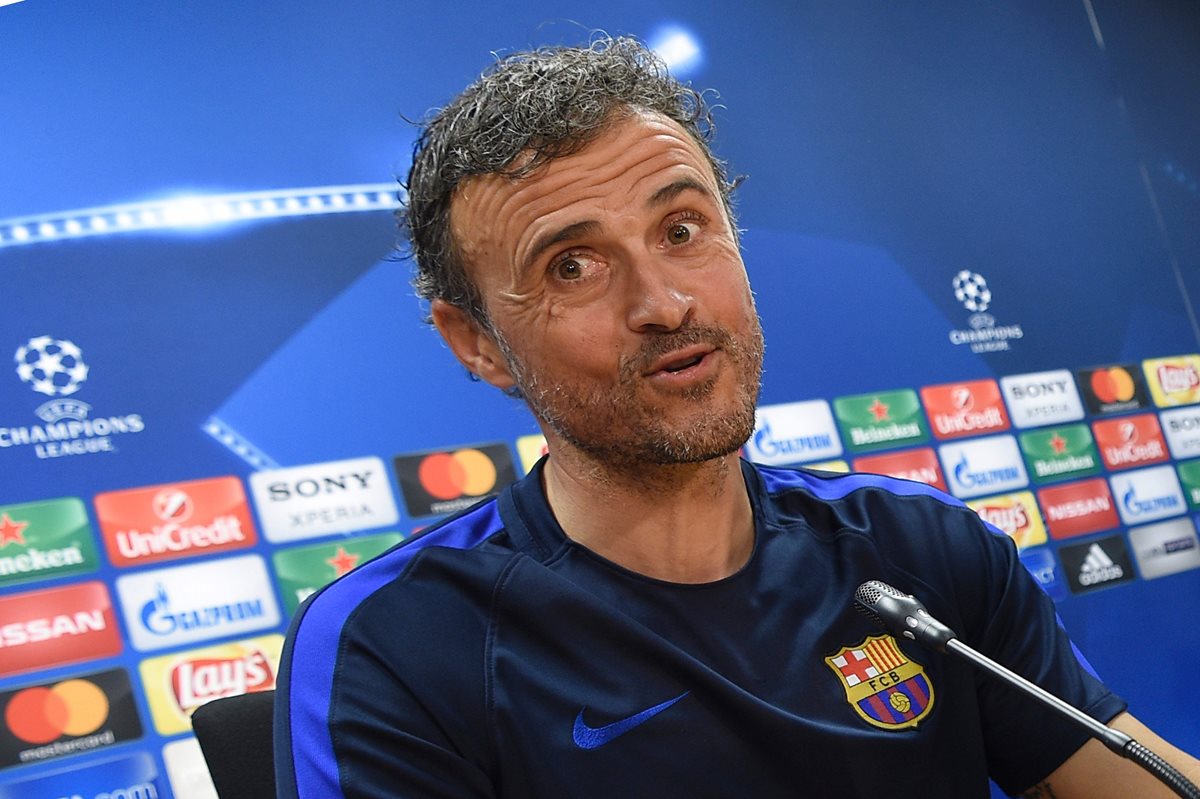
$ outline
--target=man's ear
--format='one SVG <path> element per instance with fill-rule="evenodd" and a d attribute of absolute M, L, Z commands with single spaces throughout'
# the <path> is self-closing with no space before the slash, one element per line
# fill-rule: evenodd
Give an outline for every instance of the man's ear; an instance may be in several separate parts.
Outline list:
<path fill-rule="evenodd" d="M 441 299 L 434 299 L 431 303 L 431 315 L 433 323 L 454 354 L 467 370 L 490 384 L 504 390 L 512 388 L 515 384 L 502 351 L 479 322 L 462 309 Z"/>

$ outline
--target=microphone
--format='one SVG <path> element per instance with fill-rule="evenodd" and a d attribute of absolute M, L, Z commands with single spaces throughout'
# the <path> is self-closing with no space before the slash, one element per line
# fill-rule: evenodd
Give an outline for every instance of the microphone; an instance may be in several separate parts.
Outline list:
<path fill-rule="evenodd" d="M 907 638 L 929 646 L 939 652 L 946 653 L 948 641 L 957 639 L 956 634 L 948 627 L 931 616 L 923 605 L 911 595 L 907 595 L 882 581 L 872 580 L 861 584 L 855 592 L 855 607 L 893 635 Z"/>
<path fill-rule="evenodd" d="M 915 641 L 942 653 L 951 653 L 1020 690 L 1081 727 L 1115 753 L 1137 763 L 1185 799 L 1200 799 L 1200 790 L 1172 766 L 1126 734 L 1108 727 L 1033 683 L 961 642 L 950 628 L 933 617 L 919 600 L 881 581 L 871 580 L 859 585 L 854 595 L 854 607 L 892 635 Z"/>

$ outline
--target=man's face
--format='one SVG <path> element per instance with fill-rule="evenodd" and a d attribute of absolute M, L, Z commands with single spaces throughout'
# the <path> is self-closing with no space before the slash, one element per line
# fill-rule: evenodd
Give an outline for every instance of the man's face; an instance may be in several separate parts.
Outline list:
<path fill-rule="evenodd" d="M 500 387 L 519 387 L 554 447 L 556 436 L 605 463 L 689 463 L 734 452 L 752 433 L 763 355 L 762 334 L 741 258 L 711 169 L 698 147 L 680 126 L 660 115 L 638 114 L 618 122 L 581 151 L 554 161 L 518 182 L 494 175 L 473 179 L 458 188 L 451 209 L 452 232 L 471 277 L 479 289 L 495 331 L 495 345 L 506 369 L 484 377 Z"/>

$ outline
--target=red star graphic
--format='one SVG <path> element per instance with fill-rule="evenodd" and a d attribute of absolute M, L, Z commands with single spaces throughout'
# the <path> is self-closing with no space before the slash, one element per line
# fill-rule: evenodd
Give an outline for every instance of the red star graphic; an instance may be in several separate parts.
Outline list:
<path fill-rule="evenodd" d="M 6 511 L 0 519 L 0 548 L 7 546 L 10 543 L 14 543 L 24 545 L 23 531 L 29 526 L 28 522 L 13 521 Z"/>
<path fill-rule="evenodd" d="M 875 422 L 881 422 L 887 419 L 889 415 L 890 406 L 883 404 L 879 398 L 875 398 L 872 404 L 866 409 L 875 416 Z"/>
<path fill-rule="evenodd" d="M 337 552 L 334 557 L 325 560 L 335 571 L 335 577 L 339 577 L 354 569 L 361 557 L 359 554 L 352 554 L 345 551 L 344 547 L 339 545 Z"/>
<path fill-rule="evenodd" d="M 1056 454 L 1062 454 L 1065 450 L 1067 446 L 1067 442 L 1059 434 L 1055 433 L 1049 442 L 1049 443 L 1054 450 Z"/>

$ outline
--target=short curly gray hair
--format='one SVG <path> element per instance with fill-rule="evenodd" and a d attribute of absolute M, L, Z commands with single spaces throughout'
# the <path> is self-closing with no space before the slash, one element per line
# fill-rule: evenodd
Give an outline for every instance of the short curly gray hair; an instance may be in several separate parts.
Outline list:
<path fill-rule="evenodd" d="M 516 180 L 527 177 L 549 161 L 579 151 L 615 121 L 635 111 L 657 112 L 677 122 L 690 134 L 711 165 L 732 226 L 731 189 L 723 162 L 715 157 L 708 142 L 714 131 L 711 109 L 701 93 L 671 77 L 662 59 L 634 38 L 600 36 L 587 47 L 549 47 L 503 57 L 444 108 L 433 115 L 415 143 L 413 162 L 405 186 L 408 197 L 400 216 L 417 266 L 413 287 L 424 300 L 441 299 L 462 309 L 490 330 L 491 324 L 482 298 L 466 272 L 450 230 L 451 201 L 458 186 L 473 176 L 497 174 Z"/>

